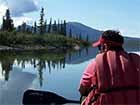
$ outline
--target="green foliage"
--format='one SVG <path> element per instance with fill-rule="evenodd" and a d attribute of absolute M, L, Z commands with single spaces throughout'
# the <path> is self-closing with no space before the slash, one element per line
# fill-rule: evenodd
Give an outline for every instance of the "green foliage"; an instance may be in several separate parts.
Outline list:
<path fill-rule="evenodd" d="M 71 38 L 65 37 L 64 35 L 56 34 L 42 34 L 44 35 L 37 34 L 33 34 L 21 33 L 14 31 L 12 32 L 0 32 L 0 44 L 3 45 L 17 47 L 22 46 L 20 47 L 25 46 L 33 46 L 31 47 L 38 46 L 47 47 L 62 48 L 62 49 L 65 48 L 71 48 L 75 45 L 81 45 L 79 46 L 83 45 L 83 46 L 87 45 L 87 42 L 85 41 L 76 40 Z"/>
<path fill-rule="evenodd" d="M 60 34 L 64 35 L 65 37 L 66 35 L 66 20 L 62 21 L 61 19 L 60 30 Z"/>
<path fill-rule="evenodd" d="M 72 29 L 70 27 L 69 32 L 69 37 L 72 38 Z"/>
<path fill-rule="evenodd" d="M 32 32 L 36 33 L 37 31 L 37 24 L 35 20 L 34 25 L 34 31 Z"/>
<path fill-rule="evenodd" d="M 10 16 L 10 11 L 11 10 L 7 9 L 4 17 L 3 16 L 2 29 L 4 31 L 10 31 L 14 30 L 14 26 L 13 21 Z"/>
<path fill-rule="evenodd" d="M 63 33 L 66 37 L 66 20 L 64 20 L 64 26 Z"/>
<path fill-rule="evenodd" d="M 2 45 L 6 45 L 10 46 L 18 44 L 24 44 L 22 45 L 26 44 L 24 45 L 32 44 L 32 40 L 33 36 L 31 35 L 26 35 L 23 33 L 18 33 L 14 31 L 12 32 L 0 32 L 0 40 L 1 38 L 0 43 Z"/>
<path fill-rule="evenodd" d="M 54 24 L 52 25 L 52 29 L 55 34 L 57 31 L 57 27 L 56 20 L 54 20 Z"/>
<path fill-rule="evenodd" d="M 40 18 L 40 23 L 39 30 L 40 34 L 43 34 L 44 32 L 44 25 L 45 27 L 44 22 L 44 8 L 41 9 Z M 45 28 L 45 30 L 46 30 L 46 29 Z"/>
<path fill-rule="evenodd" d="M 52 23 L 52 18 L 50 18 L 50 20 L 48 28 L 48 33 L 51 33 L 51 29 Z"/>

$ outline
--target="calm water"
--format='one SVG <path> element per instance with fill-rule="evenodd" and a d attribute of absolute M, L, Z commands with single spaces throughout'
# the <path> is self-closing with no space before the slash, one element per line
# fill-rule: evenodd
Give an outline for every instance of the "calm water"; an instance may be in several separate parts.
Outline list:
<path fill-rule="evenodd" d="M 83 72 L 83 71 L 89 62 L 94 58 L 97 53 L 97 50 L 93 48 L 89 48 L 79 51 L 70 53 L 64 52 L 58 52 L 56 53 L 40 51 L 20 52 L 0 52 L 0 105 L 21 105 L 23 92 L 27 89 L 30 88 L 44 90 L 54 92 L 65 97 L 65 98 L 70 99 L 79 100 L 80 95 L 78 92 L 78 88 L 80 79 Z"/>

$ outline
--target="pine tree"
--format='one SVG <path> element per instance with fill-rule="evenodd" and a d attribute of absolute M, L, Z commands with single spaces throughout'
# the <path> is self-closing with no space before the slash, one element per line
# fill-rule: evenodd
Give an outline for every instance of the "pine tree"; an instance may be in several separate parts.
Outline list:
<path fill-rule="evenodd" d="M 48 33 L 51 33 L 51 29 L 52 23 L 52 18 L 50 18 L 50 22 L 48 28 Z"/>
<path fill-rule="evenodd" d="M 72 29 L 70 27 L 69 32 L 69 37 L 72 38 Z"/>
<path fill-rule="evenodd" d="M 21 32 L 21 26 L 18 26 L 18 27 L 17 31 L 20 32 Z"/>
<path fill-rule="evenodd" d="M 34 33 L 34 26 L 31 26 L 30 33 Z"/>
<path fill-rule="evenodd" d="M 39 25 L 40 31 L 39 29 L 40 34 L 43 34 L 44 32 L 43 28 L 44 30 L 44 8 L 41 9 L 40 18 L 40 27 Z"/>
<path fill-rule="evenodd" d="M 31 30 L 28 26 L 25 31 L 27 33 L 31 33 Z"/>
<path fill-rule="evenodd" d="M 37 25 L 35 20 L 34 25 L 34 31 L 32 32 L 37 33 Z"/>
<path fill-rule="evenodd" d="M 24 34 L 26 31 L 26 23 L 24 21 L 21 26 L 21 30 Z"/>
<path fill-rule="evenodd" d="M 44 24 L 44 28 L 43 29 L 45 34 L 46 32 L 47 24 L 47 20 L 45 20 Z"/>
<path fill-rule="evenodd" d="M 2 31 L 7 30 L 5 29 L 6 25 L 5 22 L 6 24 L 4 17 L 3 15 L 2 27 Z"/>
<path fill-rule="evenodd" d="M 66 36 L 66 21 L 65 20 L 63 21 L 61 20 L 60 30 L 60 34 L 64 34 L 62 35 Z"/>
<path fill-rule="evenodd" d="M 66 20 L 64 20 L 63 29 L 63 33 L 65 37 L 67 33 L 66 32 Z"/>
<path fill-rule="evenodd" d="M 57 30 L 57 33 L 60 33 L 60 22 L 58 18 Z"/>
<path fill-rule="evenodd" d="M 10 16 L 10 10 L 8 9 L 7 8 L 5 16 L 3 17 L 2 30 L 5 31 L 10 31 L 14 30 L 14 26 L 13 21 Z"/>
<path fill-rule="evenodd" d="M 52 27 L 53 32 L 56 33 L 57 31 L 57 27 L 56 20 L 54 20 L 54 23 Z"/>
<path fill-rule="evenodd" d="M 60 30 L 60 34 L 64 34 L 64 25 L 61 19 Z"/>

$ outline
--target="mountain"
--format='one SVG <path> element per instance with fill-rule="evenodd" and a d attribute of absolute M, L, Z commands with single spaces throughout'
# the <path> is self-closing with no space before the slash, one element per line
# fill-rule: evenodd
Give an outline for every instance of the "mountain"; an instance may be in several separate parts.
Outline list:
<path fill-rule="evenodd" d="M 92 28 L 80 23 L 76 22 L 68 22 L 67 25 L 67 35 L 69 35 L 70 28 L 72 32 L 72 36 L 75 37 L 76 37 L 81 34 L 82 39 L 86 39 L 86 38 L 88 34 L 88 38 L 90 42 L 92 42 L 98 39 L 102 33 L 104 31 L 97 30 Z M 140 38 L 130 37 L 124 37 L 124 47 L 129 49 L 133 49 L 131 48 L 136 49 L 140 49 Z"/>
<path fill-rule="evenodd" d="M 93 41 L 97 40 L 101 34 L 102 32 L 102 31 L 94 29 L 83 24 L 76 22 L 68 22 L 66 27 L 67 29 L 67 34 L 68 36 L 71 28 L 72 36 L 75 37 L 79 37 L 77 36 L 81 35 L 81 38 L 86 40 L 88 34 L 88 38 L 90 42 Z"/>
<path fill-rule="evenodd" d="M 126 50 L 129 51 L 140 51 L 140 38 L 128 37 L 124 37 L 124 48 L 128 49 Z"/>

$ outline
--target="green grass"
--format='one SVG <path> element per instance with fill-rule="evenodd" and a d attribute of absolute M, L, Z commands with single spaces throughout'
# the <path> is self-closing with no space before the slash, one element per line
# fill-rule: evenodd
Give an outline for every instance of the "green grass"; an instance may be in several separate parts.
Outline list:
<path fill-rule="evenodd" d="M 44 46 L 42 47 L 52 46 L 57 48 L 61 47 L 65 47 L 70 48 L 74 46 L 74 45 L 85 46 L 89 45 L 89 43 L 85 41 L 81 40 L 77 40 L 72 38 L 65 37 L 64 35 L 56 34 L 42 34 L 44 35 L 36 34 L 29 34 L 25 33 L 11 32 L 0 32 L 0 45 L 4 45 L 8 46 L 17 47 L 20 45 L 21 46 Z"/>

